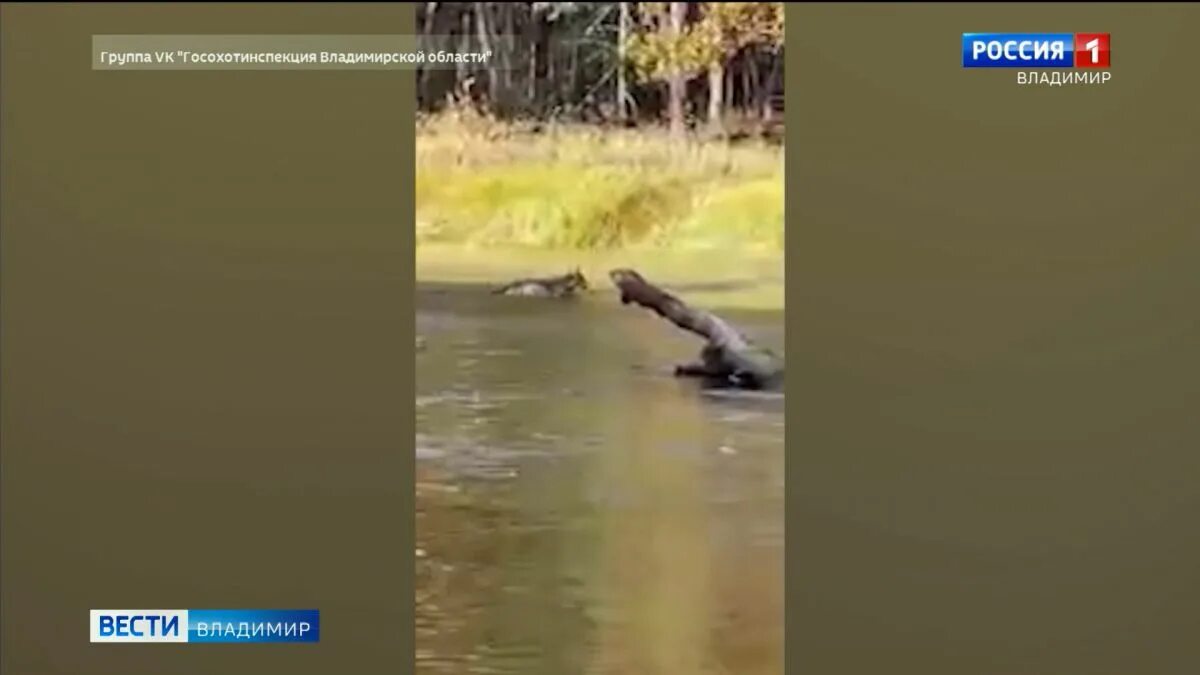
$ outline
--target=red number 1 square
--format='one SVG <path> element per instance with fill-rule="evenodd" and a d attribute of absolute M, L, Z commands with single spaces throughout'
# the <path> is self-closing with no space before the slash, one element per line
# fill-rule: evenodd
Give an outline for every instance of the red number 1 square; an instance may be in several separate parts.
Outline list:
<path fill-rule="evenodd" d="M 1075 40 L 1074 44 L 1075 56 L 1074 64 L 1076 68 L 1108 68 L 1110 64 L 1110 34 L 1079 33 L 1075 35 Z"/>

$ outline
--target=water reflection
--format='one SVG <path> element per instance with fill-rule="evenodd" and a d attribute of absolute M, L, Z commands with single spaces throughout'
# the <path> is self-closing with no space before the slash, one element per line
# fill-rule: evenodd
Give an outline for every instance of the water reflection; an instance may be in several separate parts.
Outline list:
<path fill-rule="evenodd" d="M 427 342 L 418 356 L 417 443 L 417 651 L 419 673 L 765 674 L 782 672 L 783 402 L 778 396 L 732 398 L 701 394 L 693 385 L 664 375 L 664 367 L 692 355 L 699 345 L 655 318 L 598 296 L 568 304 L 493 297 L 471 286 L 424 287 L 419 297 L 418 331 Z M 778 313 L 728 314 L 761 341 L 782 352 L 782 316 Z"/>

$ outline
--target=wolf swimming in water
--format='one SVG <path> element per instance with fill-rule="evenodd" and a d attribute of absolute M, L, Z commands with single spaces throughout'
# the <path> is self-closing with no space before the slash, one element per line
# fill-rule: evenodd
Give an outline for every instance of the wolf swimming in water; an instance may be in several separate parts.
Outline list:
<path fill-rule="evenodd" d="M 494 294 L 515 296 L 564 298 L 573 296 L 577 293 L 589 289 L 588 282 L 580 270 L 576 269 L 564 275 L 553 277 L 520 279 L 509 283 L 493 291 Z"/>

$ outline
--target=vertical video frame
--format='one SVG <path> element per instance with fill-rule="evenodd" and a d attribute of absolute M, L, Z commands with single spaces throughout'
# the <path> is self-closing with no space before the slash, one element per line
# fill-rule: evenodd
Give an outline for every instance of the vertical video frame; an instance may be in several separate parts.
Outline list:
<path fill-rule="evenodd" d="M 416 612 L 417 673 L 777 674 L 783 671 L 784 439 L 784 3 L 419 3 L 418 31 L 487 58 L 417 72 Z"/>

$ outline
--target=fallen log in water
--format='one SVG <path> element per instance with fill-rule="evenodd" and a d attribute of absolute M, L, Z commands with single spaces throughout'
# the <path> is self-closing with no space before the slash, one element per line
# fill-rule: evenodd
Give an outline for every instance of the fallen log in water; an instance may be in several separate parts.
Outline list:
<path fill-rule="evenodd" d="M 675 375 L 703 378 L 715 384 L 750 389 L 771 389 L 782 387 L 784 369 L 782 360 L 768 350 L 753 344 L 725 320 L 707 311 L 691 307 L 675 296 L 645 280 L 640 274 L 631 269 L 622 268 L 610 271 L 609 276 L 619 291 L 622 304 L 634 303 L 651 310 L 681 328 L 703 337 L 706 341 L 698 362 L 676 366 Z"/>

